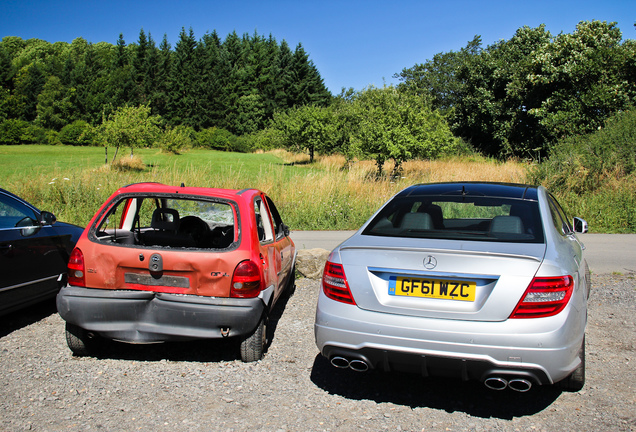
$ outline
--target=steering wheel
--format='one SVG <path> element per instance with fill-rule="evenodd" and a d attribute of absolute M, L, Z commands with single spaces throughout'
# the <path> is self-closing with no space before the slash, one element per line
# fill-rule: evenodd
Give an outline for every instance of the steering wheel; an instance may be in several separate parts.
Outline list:
<path fill-rule="evenodd" d="M 181 233 L 189 234 L 195 241 L 198 245 L 206 239 L 210 231 L 210 229 L 207 223 L 198 217 L 194 216 L 186 216 L 180 220 L 179 231 Z"/>

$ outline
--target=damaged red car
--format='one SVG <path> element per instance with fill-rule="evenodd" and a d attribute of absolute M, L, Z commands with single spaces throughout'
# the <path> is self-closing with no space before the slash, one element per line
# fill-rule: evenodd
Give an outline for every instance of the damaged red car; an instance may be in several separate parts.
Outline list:
<path fill-rule="evenodd" d="M 124 187 L 115 192 L 98 211 L 79 239 L 69 261 L 68 283 L 57 295 L 57 310 L 66 323 L 66 337 L 69 348 L 77 356 L 93 355 L 105 338 L 130 343 L 147 343 L 233 337 L 240 339 L 240 352 L 242 361 L 255 361 L 262 358 L 266 346 L 268 315 L 284 290 L 293 288 L 296 253 L 295 246 L 272 200 L 264 193 L 255 189 L 233 190 L 191 187 L 176 187 L 153 183 L 142 183 Z"/>

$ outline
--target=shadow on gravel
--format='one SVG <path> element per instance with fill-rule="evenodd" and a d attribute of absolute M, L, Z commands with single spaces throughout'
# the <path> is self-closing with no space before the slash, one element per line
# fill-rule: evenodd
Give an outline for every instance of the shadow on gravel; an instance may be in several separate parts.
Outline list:
<path fill-rule="evenodd" d="M 547 408 L 560 396 L 561 390 L 546 386 L 535 387 L 525 393 L 519 393 L 511 390 L 495 391 L 487 389 L 483 384 L 476 382 L 463 382 L 457 379 L 423 378 L 416 375 L 401 373 L 368 372 L 363 373 L 335 368 L 323 356 L 318 355 L 314 362 L 311 375 L 312 382 L 325 391 L 353 400 L 371 400 L 379 403 L 386 402 L 413 408 L 420 407 L 442 410 L 449 412 L 463 412 L 472 416 L 484 418 L 496 418 L 509 420 L 515 417 L 530 416 Z"/>
<path fill-rule="evenodd" d="M 240 360 L 240 340 L 236 338 L 228 338 L 226 339 L 198 340 L 185 342 L 172 342 L 152 344 L 131 344 L 102 339 L 99 351 L 95 357 L 99 359 L 110 359 L 144 361 L 160 361 L 164 360 L 186 362 L 216 362 Z M 268 348 L 275 336 L 275 332 L 281 317 L 294 290 L 294 288 L 282 294 L 270 314 L 267 334 Z"/>
<path fill-rule="evenodd" d="M 1 318 L 0 327 L 0 338 L 4 337 L 16 330 L 26 327 L 39 321 L 57 312 L 55 299 L 49 299 L 5 315 Z"/>

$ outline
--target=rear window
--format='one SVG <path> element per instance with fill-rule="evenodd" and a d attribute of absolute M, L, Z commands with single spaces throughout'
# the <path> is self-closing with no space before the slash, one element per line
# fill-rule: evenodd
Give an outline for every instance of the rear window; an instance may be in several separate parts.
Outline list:
<path fill-rule="evenodd" d="M 440 239 L 506 242 L 543 243 L 544 238 L 537 201 L 486 197 L 470 197 L 442 196 L 428 197 L 408 196 L 395 198 L 380 211 L 364 231 L 362 235 Z"/>
<path fill-rule="evenodd" d="M 223 200 L 198 199 L 191 197 L 180 198 L 156 196 L 136 196 L 120 197 L 110 205 L 98 219 L 91 232 L 93 241 L 141 247 L 219 249 L 229 248 L 238 241 L 236 229 L 237 216 L 234 203 Z"/>

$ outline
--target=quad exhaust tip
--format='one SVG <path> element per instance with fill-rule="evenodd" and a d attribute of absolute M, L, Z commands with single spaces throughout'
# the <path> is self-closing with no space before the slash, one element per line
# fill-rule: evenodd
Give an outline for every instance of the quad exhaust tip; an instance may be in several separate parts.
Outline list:
<path fill-rule="evenodd" d="M 344 357 L 338 356 L 334 356 L 331 360 L 331 364 L 335 367 L 343 369 L 349 368 L 355 371 L 360 372 L 365 372 L 369 370 L 369 366 L 364 360 L 358 359 L 352 359 L 350 360 Z"/>
<path fill-rule="evenodd" d="M 488 389 L 500 391 L 509 388 L 512 390 L 519 392 L 526 392 L 530 390 L 532 386 L 532 384 L 529 380 L 521 378 L 515 378 L 508 380 L 502 377 L 488 377 L 484 382 L 484 384 Z"/>

